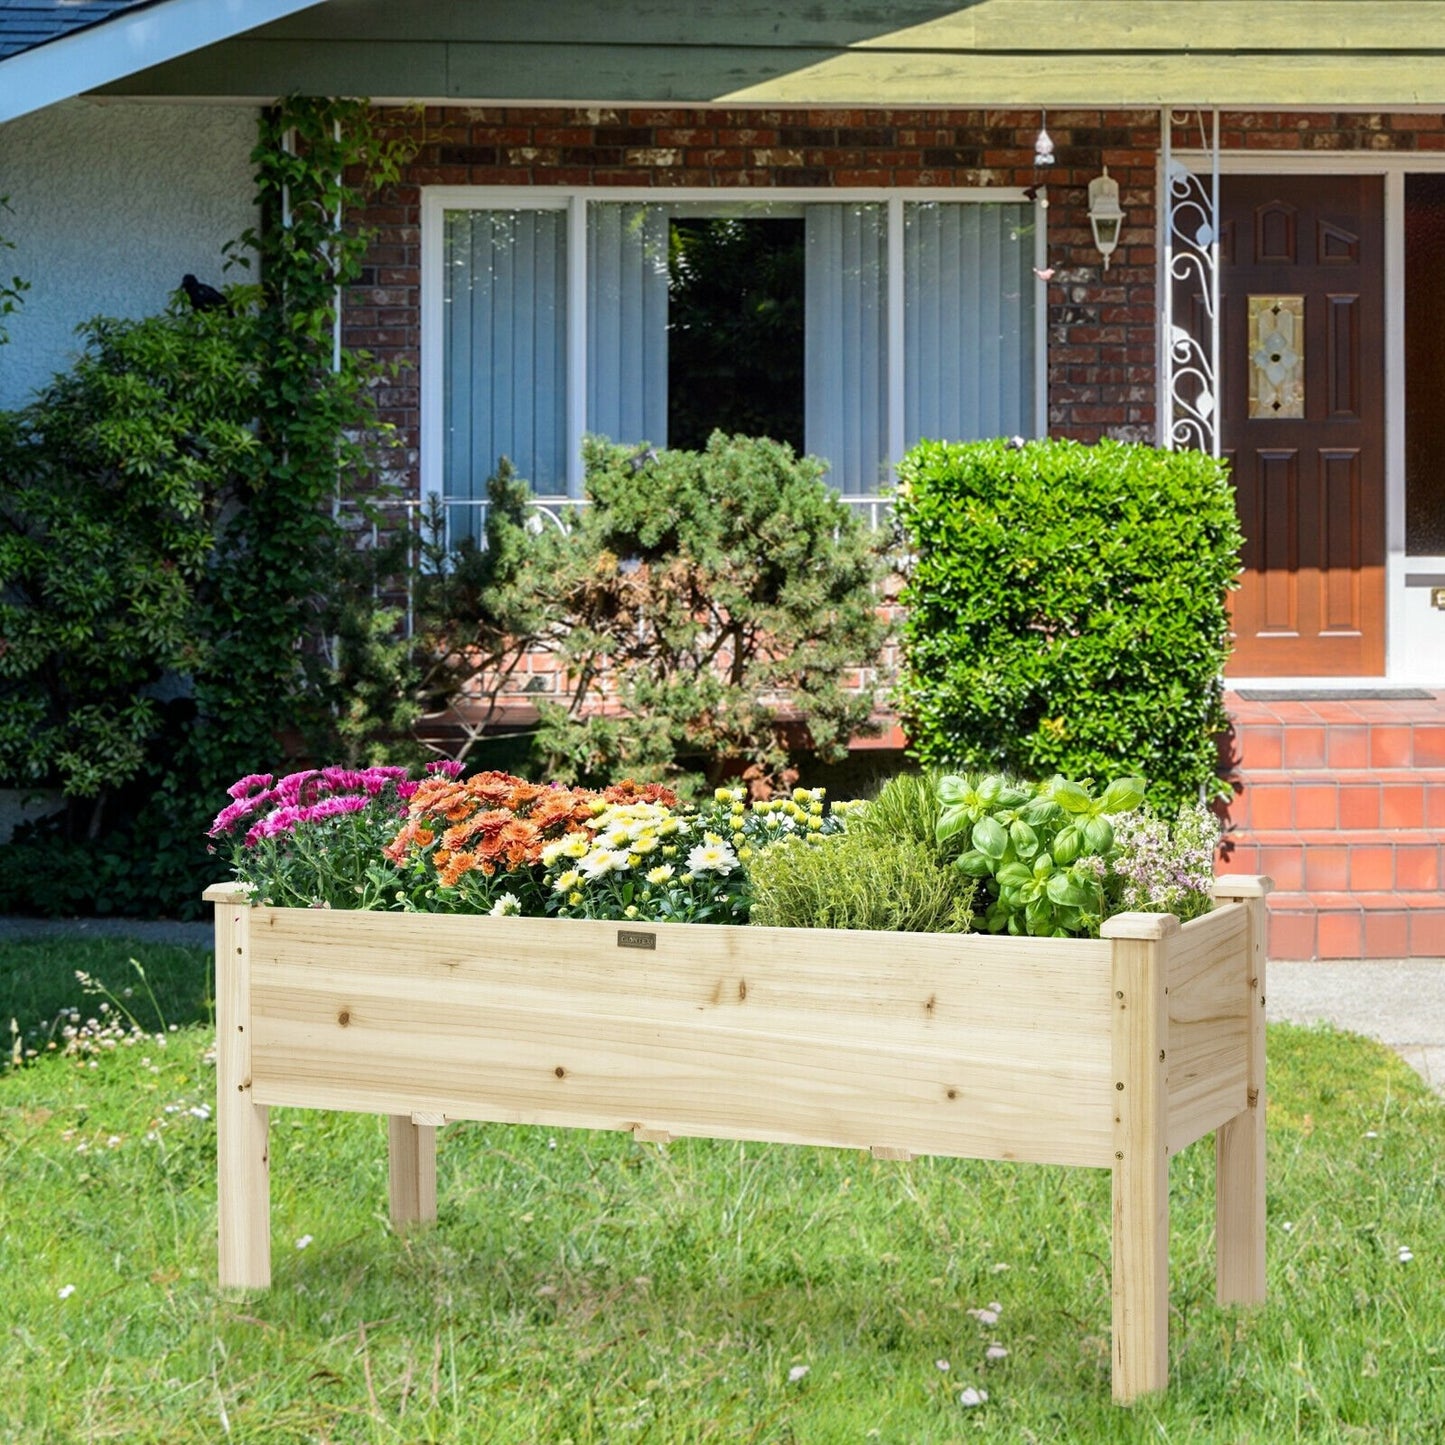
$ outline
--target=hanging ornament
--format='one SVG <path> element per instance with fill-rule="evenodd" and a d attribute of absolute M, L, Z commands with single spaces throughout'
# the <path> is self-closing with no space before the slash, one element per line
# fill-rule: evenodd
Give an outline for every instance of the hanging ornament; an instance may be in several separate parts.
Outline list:
<path fill-rule="evenodd" d="M 1054 143 L 1046 128 L 1046 111 L 1041 116 L 1041 127 L 1036 137 L 1034 145 L 1034 167 L 1039 168 L 1052 166 L 1055 160 Z"/>

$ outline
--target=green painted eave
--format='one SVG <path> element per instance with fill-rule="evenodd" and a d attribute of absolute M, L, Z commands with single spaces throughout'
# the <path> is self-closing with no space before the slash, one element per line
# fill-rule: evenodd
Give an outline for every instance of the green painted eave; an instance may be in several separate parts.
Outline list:
<path fill-rule="evenodd" d="M 1445 0 L 976 0 L 970 4 L 932 4 L 925 0 L 849 0 L 797 5 L 748 0 L 429 0 L 421 5 L 384 0 L 332 1 L 108 86 L 109 94 L 263 99 L 290 92 L 366 94 L 380 100 L 561 102 L 571 104 L 740 104 L 766 106 L 1154 107 L 1171 104 L 1261 108 L 1391 108 L 1445 105 Z"/>

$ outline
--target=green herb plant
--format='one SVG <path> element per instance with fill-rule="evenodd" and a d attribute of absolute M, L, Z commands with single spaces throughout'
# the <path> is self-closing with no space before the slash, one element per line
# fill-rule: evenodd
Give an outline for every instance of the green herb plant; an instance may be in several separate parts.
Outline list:
<path fill-rule="evenodd" d="M 988 932 L 1063 937 L 1095 934 L 1106 910 L 1105 878 L 1117 850 L 1111 817 L 1138 809 L 1146 794 L 1143 778 L 1118 778 L 1096 796 L 1084 785 L 1059 777 L 1041 784 L 1018 781 L 996 774 L 979 777 L 946 776 L 939 782 L 940 813 L 936 832 L 940 844 L 966 844 L 953 863 L 961 873 L 981 881 L 991 897 L 982 917 Z"/>

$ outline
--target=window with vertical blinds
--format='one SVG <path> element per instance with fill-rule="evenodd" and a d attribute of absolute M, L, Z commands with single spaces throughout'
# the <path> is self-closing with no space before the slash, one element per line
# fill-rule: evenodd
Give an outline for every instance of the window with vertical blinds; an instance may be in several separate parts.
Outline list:
<path fill-rule="evenodd" d="M 448 189 L 434 207 L 426 245 L 440 245 L 440 365 L 439 444 L 428 487 L 459 503 L 484 497 L 487 479 L 504 453 L 540 496 L 578 494 L 581 428 L 624 442 L 668 443 L 670 391 L 690 386 L 689 416 L 696 429 L 724 372 L 747 373 L 737 385 L 768 391 L 772 350 L 796 347 L 801 415 L 797 436 L 830 466 L 830 482 L 847 496 L 869 496 L 889 485 L 895 450 L 925 438 L 966 439 L 1037 432 L 1040 365 L 1037 215 L 1023 200 L 875 197 L 761 202 L 735 195 L 701 199 L 618 199 L 559 192 L 508 205 Z M 720 344 L 710 355 L 711 379 L 678 375 L 685 323 L 691 356 L 697 353 L 699 263 L 720 268 L 710 282 Z M 716 239 L 698 233 L 709 216 L 726 220 Z M 745 399 L 731 414 L 749 415 Z"/>
<path fill-rule="evenodd" d="M 552 210 L 454 210 L 446 214 L 443 256 L 443 450 L 446 500 L 482 497 L 500 456 L 505 454 L 538 493 L 565 492 L 567 475 L 566 236 L 563 213 Z M 466 517 L 449 517 L 452 530 Z"/>

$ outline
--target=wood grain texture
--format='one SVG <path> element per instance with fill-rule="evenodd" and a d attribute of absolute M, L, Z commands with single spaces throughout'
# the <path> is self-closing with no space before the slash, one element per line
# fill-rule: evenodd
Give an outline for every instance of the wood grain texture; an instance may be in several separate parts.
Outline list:
<path fill-rule="evenodd" d="M 1167 955 L 1167 1041 L 1168 1141 L 1171 1156 L 1247 1108 L 1248 1035 L 1251 1022 L 1247 983 L 1252 967 L 1249 940 L 1249 911 L 1243 903 L 1231 903 L 1187 924 L 1172 942 Z"/>
<path fill-rule="evenodd" d="M 390 1114 L 388 1118 L 389 1190 L 390 1217 L 393 1225 L 398 1231 L 414 1225 L 435 1222 L 437 1209 L 436 1170 L 436 1128 L 428 1124 L 418 1124 L 409 1114 Z"/>
<path fill-rule="evenodd" d="M 1112 1293 L 1113 1396 L 1121 1404 L 1165 1388 L 1168 1376 L 1168 1258 L 1169 1224 L 1167 1123 L 1165 966 L 1167 939 L 1121 937 L 1113 943 L 1113 1007 L 1114 1123 Z"/>
<path fill-rule="evenodd" d="M 257 1097 L 269 1103 L 625 1130 L 1105 1166 L 1112 1160 L 1107 943 L 658 925 L 655 953 L 618 948 L 616 924 L 261 909 L 255 909 L 253 998 Z"/>
<path fill-rule="evenodd" d="M 1258 879 L 1265 886 L 1258 895 L 1239 895 L 1237 901 L 1248 910 L 1247 942 L 1249 967 L 1240 987 L 1248 1014 L 1246 1073 L 1246 1108 L 1216 1132 L 1216 1290 L 1219 1303 L 1262 1304 L 1266 1298 L 1266 1001 L 1266 897 L 1271 885 L 1269 879 Z M 1228 902 L 1228 879 L 1216 883 L 1216 898 Z"/>
<path fill-rule="evenodd" d="M 267 1289 L 270 1283 L 270 1265 L 268 1109 L 256 1103 L 253 1091 L 253 1043 L 249 946 L 254 914 L 234 885 L 223 885 L 224 895 L 215 899 L 217 1135 L 219 1283 L 224 1287 Z"/>

